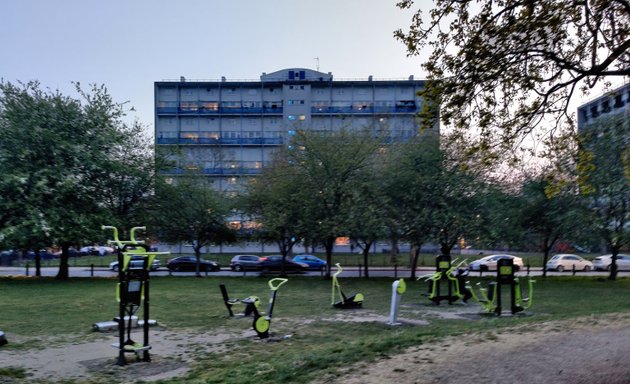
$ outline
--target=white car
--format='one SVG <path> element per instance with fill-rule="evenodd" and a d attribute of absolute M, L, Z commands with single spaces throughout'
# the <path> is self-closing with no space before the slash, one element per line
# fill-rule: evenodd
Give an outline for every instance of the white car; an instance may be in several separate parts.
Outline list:
<path fill-rule="evenodd" d="M 610 254 L 599 256 L 593 259 L 593 265 L 595 270 L 610 270 L 612 262 L 612 255 Z M 626 254 L 618 254 L 616 262 L 618 270 L 630 270 L 630 255 Z"/>
<path fill-rule="evenodd" d="M 86 246 L 79 249 L 79 255 L 84 256 L 89 255 L 98 256 L 102 256 L 113 253 L 116 251 L 111 247 L 103 246 Z"/>
<path fill-rule="evenodd" d="M 546 270 L 555 270 L 559 272 L 566 270 L 572 270 L 574 267 L 576 271 L 583 271 L 587 272 L 593 269 L 593 264 L 592 262 L 574 254 L 557 254 L 552 257 L 546 264 Z"/>
<path fill-rule="evenodd" d="M 161 265 L 161 263 L 159 259 L 154 259 L 152 265 L 150 269 L 151 271 L 155 271 L 159 269 Z M 119 268 L 119 264 L 118 261 L 114 261 L 109 264 L 110 271 L 111 270 L 115 272 L 118 272 Z M 140 257 L 140 259 L 134 259 L 133 256 L 131 262 L 133 267 L 134 262 L 139 263 L 140 266 L 143 265 L 143 261 Z"/>
<path fill-rule="evenodd" d="M 472 271 L 495 271 L 497 268 L 497 264 L 499 259 L 504 259 L 511 258 L 515 267 L 514 269 L 518 271 L 518 270 L 524 266 L 522 258 L 507 254 L 496 254 L 494 255 L 490 255 L 474 261 L 469 264 L 468 269 Z"/>

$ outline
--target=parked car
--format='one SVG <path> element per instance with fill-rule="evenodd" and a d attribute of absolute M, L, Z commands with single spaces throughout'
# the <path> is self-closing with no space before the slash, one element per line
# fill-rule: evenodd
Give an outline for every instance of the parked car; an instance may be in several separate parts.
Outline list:
<path fill-rule="evenodd" d="M 308 265 L 303 263 L 297 263 L 291 260 L 287 259 L 284 260 L 284 263 L 281 255 L 271 255 L 273 256 L 262 257 L 260 260 L 260 267 L 262 272 L 278 272 L 282 270 L 282 265 L 285 272 L 301 272 L 308 269 Z"/>
<path fill-rule="evenodd" d="M 260 257 L 255 255 L 236 255 L 231 259 L 230 265 L 231 271 L 255 270 L 260 270 Z"/>
<path fill-rule="evenodd" d="M 103 256 L 109 254 L 114 253 L 114 249 L 112 247 L 100 246 L 86 246 L 79 249 L 79 255 L 82 256 L 92 255 L 93 256 Z"/>
<path fill-rule="evenodd" d="M 472 271 L 496 271 L 497 265 L 499 259 L 508 259 L 508 258 L 513 260 L 514 268 L 517 271 L 524 266 L 522 258 L 507 254 L 496 254 L 494 255 L 490 255 L 474 261 L 469 264 L 468 269 Z"/>
<path fill-rule="evenodd" d="M 326 261 L 323 260 L 313 255 L 307 254 L 301 254 L 293 257 L 293 261 L 299 263 L 306 264 L 309 270 L 316 270 L 320 271 L 325 270 L 326 266 Z"/>
<path fill-rule="evenodd" d="M 592 262 L 574 254 L 557 254 L 552 257 L 546 264 L 545 268 L 548 270 L 555 270 L 561 272 L 568 269 L 571 270 L 575 267 L 575 270 L 588 272 L 593 269 L 593 264 Z"/>
<path fill-rule="evenodd" d="M 51 252 L 47 249 L 42 249 L 38 252 L 40 253 L 41 260 L 51 260 L 60 256 Z M 28 250 L 25 255 L 27 259 L 32 260 L 36 259 L 36 252 L 32 250 Z"/>
<path fill-rule="evenodd" d="M 599 256 L 593 259 L 593 266 L 595 270 L 610 270 L 612 262 L 612 254 L 605 255 Z M 618 270 L 630 270 L 630 255 L 626 254 L 618 254 L 616 262 Z"/>
<path fill-rule="evenodd" d="M 196 271 L 196 267 L 197 261 L 196 257 L 192 256 L 182 256 L 169 260 L 167 264 L 167 268 L 171 271 Z M 220 271 L 220 266 L 217 262 L 208 260 L 200 259 L 200 271 L 205 272 L 209 272 Z"/>
<path fill-rule="evenodd" d="M 132 266 L 135 264 L 143 265 L 143 260 L 142 256 L 132 256 L 130 262 Z M 161 263 L 159 259 L 154 259 L 151 266 L 150 270 L 155 271 L 159 269 L 161 265 Z M 118 261 L 114 261 L 109 264 L 109 268 L 116 273 L 119 269 L 119 265 Z"/>

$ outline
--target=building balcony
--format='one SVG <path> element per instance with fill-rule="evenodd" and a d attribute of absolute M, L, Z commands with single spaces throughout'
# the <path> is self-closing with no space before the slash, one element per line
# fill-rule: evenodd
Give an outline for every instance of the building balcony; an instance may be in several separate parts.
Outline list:
<path fill-rule="evenodd" d="M 173 168 L 159 172 L 164 175 L 178 175 L 197 174 L 201 174 L 215 176 L 230 176 L 253 175 L 261 174 L 262 168 L 249 168 L 241 167 L 235 166 L 237 167 L 219 167 L 199 169 L 200 168 L 193 169 Z"/>
<path fill-rule="evenodd" d="M 218 139 L 210 138 L 157 138 L 157 145 L 205 145 L 248 146 L 284 145 L 284 138 L 280 137 L 276 138 L 216 138 Z"/>

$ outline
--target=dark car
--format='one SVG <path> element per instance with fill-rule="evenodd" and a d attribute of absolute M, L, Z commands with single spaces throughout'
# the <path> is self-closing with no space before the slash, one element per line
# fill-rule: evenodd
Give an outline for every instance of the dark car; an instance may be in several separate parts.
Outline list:
<path fill-rule="evenodd" d="M 289 259 L 285 259 L 283 264 L 282 255 L 272 255 L 274 256 L 262 257 L 260 260 L 260 268 L 262 272 L 279 272 L 283 270 L 286 272 L 301 272 L 308 269 L 308 265 L 302 263 L 298 263 L 290 260 Z"/>
<path fill-rule="evenodd" d="M 196 271 L 197 259 L 193 256 L 181 256 L 168 261 L 167 265 L 166 265 L 169 271 Z M 205 272 L 209 272 L 220 271 L 220 267 L 217 262 L 200 259 L 199 263 L 200 271 Z"/>
<path fill-rule="evenodd" d="M 255 255 L 236 255 L 231 259 L 230 266 L 232 271 L 255 270 L 260 270 L 260 257 Z"/>
<path fill-rule="evenodd" d="M 313 255 L 305 254 L 301 254 L 293 257 L 293 261 L 299 263 L 306 264 L 308 265 L 308 269 L 313 270 L 321 271 L 325 270 L 326 266 L 326 261 L 323 260 Z"/>

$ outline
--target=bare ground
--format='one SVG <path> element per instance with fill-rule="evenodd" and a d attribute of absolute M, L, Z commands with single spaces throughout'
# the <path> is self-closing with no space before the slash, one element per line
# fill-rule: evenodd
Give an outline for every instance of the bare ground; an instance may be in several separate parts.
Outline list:
<path fill-rule="evenodd" d="M 470 334 L 464 336 L 447 338 L 435 343 L 425 344 L 410 348 L 401 353 L 374 363 L 356 364 L 343 370 L 341 374 L 322 378 L 317 383 L 371 384 L 402 383 L 426 384 L 441 383 L 457 384 L 464 383 L 517 383 L 630 384 L 630 315 L 620 315 L 596 316 L 570 321 L 554 321 L 507 330 L 496 333 Z"/>
<path fill-rule="evenodd" d="M 322 377 L 314 384 L 333 383 L 361 384 L 414 383 L 564 383 L 579 384 L 583 383 L 630 384 L 630 314 L 601 315 L 569 321 L 553 321 L 524 326 L 499 332 L 475 333 L 419 345 L 375 362 L 355 364 L 344 368 L 336 374 Z M 112 382 L 117 381 L 132 382 L 137 380 L 150 381 L 180 377 L 186 374 L 193 362 L 191 356 L 199 353 L 227 350 L 226 341 L 255 336 L 252 331 L 233 333 L 186 331 L 172 332 L 165 329 L 151 328 L 151 362 L 132 362 L 123 368 L 116 365 L 117 350 L 110 345 L 117 339 L 114 334 L 105 335 L 98 340 L 61 344 L 57 341 L 47 348 L 24 351 L 0 350 L 0 367 L 23 367 L 29 375 L 25 382 L 36 380 L 51 382 L 66 380 Z M 387 318 L 363 311 L 355 314 L 349 313 L 339 314 L 332 321 L 369 321 L 386 322 Z M 408 326 L 423 326 L 429 322 L 424 320 L 407 321 L 400 319 Z M 468 314 L 450 311 L 445 316 L 456 316 Z M 0 383 L 17 381 L 7 381 L 0 377 Z M 139 331 L 134 338 L 140 341 Z"/>

